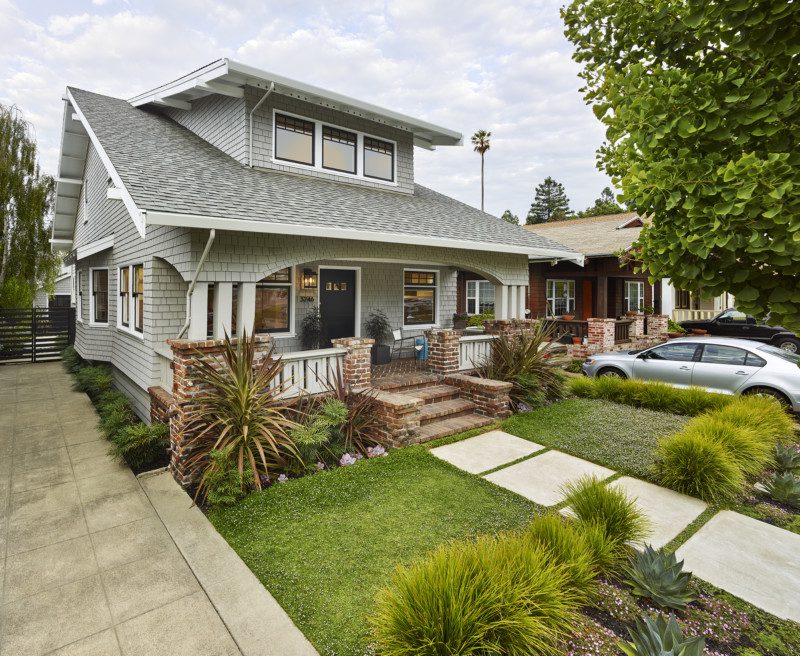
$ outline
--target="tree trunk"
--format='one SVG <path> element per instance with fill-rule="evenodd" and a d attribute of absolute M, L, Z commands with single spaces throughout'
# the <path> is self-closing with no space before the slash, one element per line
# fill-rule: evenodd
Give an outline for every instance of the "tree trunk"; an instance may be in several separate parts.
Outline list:
<path fill-rule="evenodd" d="M 481 211 L 485 211 L 484 208 L 484 155 L 485 154 L 481 153 Z"/>

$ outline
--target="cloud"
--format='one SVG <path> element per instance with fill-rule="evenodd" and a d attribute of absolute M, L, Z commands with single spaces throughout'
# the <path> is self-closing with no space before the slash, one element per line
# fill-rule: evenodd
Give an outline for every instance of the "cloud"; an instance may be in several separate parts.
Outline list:
<path fill-rule="evenodd" d="M 474 3 L 420 0 L 341 0 L 336 3 L 312 0 L 267 5 L 253 0 L 164 0 L 156 4 L 93 2 L 94 8 L 71 12 L 61 3 L 36 7 L 0 0 L 0 102 L 18 104 L 36 126 L 45 169 L 54 170 L 58 149 L 62 93 L 67 84 L 125 98 L 179 76 L 222 55 L 385 106 L 461 131 L 465 136 L 465 147 L 415 152 L 417 181 L 477 206 L 480 201 L 480 159 L 469 146 L 469 136 L 479 128 L 493 131 L 492 149 L 486 154 L 486 209 L 498 215 L 507 208 L 524 217 L 536 186 L 548 174 L 563 182 L 576 210 L 589 205 L 609 181 L 594 168 L 595 150 L 602 143 L 603 129 L 579 96 L 578 66 L 570 59 L 571 47 L 563 36 L 558 10 L 560 0 Z"/>

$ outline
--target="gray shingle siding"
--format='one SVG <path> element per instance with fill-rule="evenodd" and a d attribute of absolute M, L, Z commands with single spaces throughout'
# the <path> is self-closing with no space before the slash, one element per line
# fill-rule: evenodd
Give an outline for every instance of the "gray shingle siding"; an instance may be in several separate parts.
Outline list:
<path fill-rule="evenodd" d="M 191 111 L 169 108 L 162 109 L 165 114 L 223 152 L 242 163 L 246 163 L 247 153 L 247 141 L 245 100 L 217 95 L 210 95 L 193 101 Z"/>

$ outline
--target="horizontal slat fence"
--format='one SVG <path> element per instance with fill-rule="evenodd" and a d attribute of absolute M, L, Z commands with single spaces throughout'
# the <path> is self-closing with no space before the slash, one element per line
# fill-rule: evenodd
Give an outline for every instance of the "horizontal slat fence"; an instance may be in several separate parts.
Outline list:
<path fill-rule="evenodd" d="M 61 358 L 61 353 L 66 346 L 74 343 L 75 331 L 75 309 L 70 307 L 53 307 L 48 308 L 13 309 L 0 308 L 0 363 L 33 362 L 57 360 Z"/>

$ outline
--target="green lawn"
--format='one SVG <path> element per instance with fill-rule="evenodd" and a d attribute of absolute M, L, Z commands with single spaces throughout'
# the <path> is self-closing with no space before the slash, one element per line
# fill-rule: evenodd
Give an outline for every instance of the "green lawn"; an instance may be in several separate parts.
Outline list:
<path fill-rule="evenodd" d="M 584 399 L 569 399 L 530 412 L 515 415 L 504 421 L 501 426 L 503 430 L 546 446 L 555 448 L 613 469 L 621 473 L 641 478 L 651 478 L 650 468 L 658 438 L 677 432 L 691 418 L 673 414 L 636 408 L 607 401 Z"/>
<path fill-rule="evenodd" d="M 234 508 L 211 511 L 210 520 L 323 655 L 362 655 L 369 643 L 365 620 L 371 610 L 375 592 L 387 583 L 396 564 L 408 562 L 447 540 L 521 526 L 542 509 L 524 499 L 439 461 L 421 446 L 392 451 L 389 456 L 279 484 L 249 497 Z"/>

